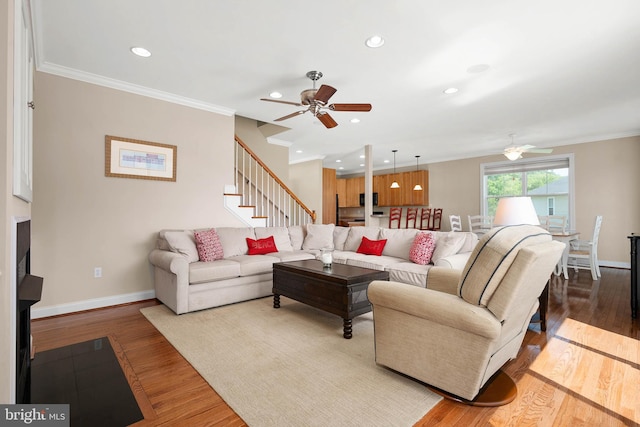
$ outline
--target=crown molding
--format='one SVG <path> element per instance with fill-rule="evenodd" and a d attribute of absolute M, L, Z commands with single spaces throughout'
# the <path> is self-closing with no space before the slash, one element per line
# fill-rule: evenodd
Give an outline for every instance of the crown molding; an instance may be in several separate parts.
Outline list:
<path fill-rule="evenodd" d="M 150 88 L 121 81 L 90 73 L 85 72 L 51 63 L 43 62 L 37 66 L 37 71 L 68 78 L 113 89 L 131 93 L 164 101 L 227 116 L 235 116 L 235 110 L 189 98 Z"/>

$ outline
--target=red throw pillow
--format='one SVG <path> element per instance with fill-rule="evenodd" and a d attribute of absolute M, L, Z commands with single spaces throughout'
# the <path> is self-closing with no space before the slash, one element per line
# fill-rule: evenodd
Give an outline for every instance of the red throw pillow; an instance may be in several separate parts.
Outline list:
<path fill-rule="evenodd" d="M 435 247 L 435 241 L 432 234 L 427 232 L 421 232 L 416 235 L 409 254 L 409 259 L 416 264 L 425 265 L 430 264 Z"/>
<path fill-rule="evenodd" d="M 356 252 L 369 255 L 374 255 L 378 256 L 382 255 L 382 253 L 388 239 L 376 240 L 371 240 L 364 236 L 363 235 L 361 243 Z"/>
<path fill-rule="evenodd" d="M 214 229 L 208 229 L 210 230 L 195 231 L 194 234 L 199 260 L 205 262 L 210 262 L 216 260 L 223 259 L 224 255 L 222 246 L 220 242 L 219 237 Z"/>
<path fill-rule="evenodd" d="M 253 240 L 255 239 L 246 238 L 247 243 L 248 247 L 248 255 L 266 254 L 278 251 L 273 236 L 268 237 L 263 239 Z"/>

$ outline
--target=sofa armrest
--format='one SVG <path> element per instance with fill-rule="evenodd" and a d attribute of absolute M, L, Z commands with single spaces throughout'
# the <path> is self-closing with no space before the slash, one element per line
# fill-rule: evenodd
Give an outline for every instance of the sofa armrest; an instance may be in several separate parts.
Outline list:
<path fill-rule="evenodd" d="M 154 286 L 157 298 L 179 315 L 180 314 L 188 311 L 189 271 L 189 262 L 183 255 L 165 250 L 155 249 L 149 255 L 149 260 L 155 268 L 154 277 Z"/>
<path fill-rule="evenodd" d="M 472 252 L 462 252 L 445 257 L 440 259 L 433 264 L 437 267 L 446 267 L 452 269 L 463 270 Z"/>
<path fill-rule="evenodd" d="M 427 276 L 426 287 L 429 289 L 454 295 L 457 295 L 457 291 L 458 285 L 462 271 L 444 267 L 433 267 L 429 269 Z"/>
<path fill-rule="evenodd" d="M 181 254 L 169 251 L 157 249 L 154 249 L 149 255 L 149 260 L 153 265 L 166 271 L 178 275 L 183 274 L 187 274 L 187 282 L 188 284 L 189 263 L 187 259 Z"/>
<path fill-rule="evenodd" d="M 399 282 L 379 281 L 372 281 L 368 288 L 368 297 L 374 308 L 374 323 L 375 321 L 375 310 L 377 306 L 400 312 L 436 323 L 458 330 L 484 337 L 493 340 L 499 337 L 501 330 L 501 325 L 497 318 L 488 310 L 484 307 L 473 305 L 468 303 L 458 296 L 405 284 Z"/>

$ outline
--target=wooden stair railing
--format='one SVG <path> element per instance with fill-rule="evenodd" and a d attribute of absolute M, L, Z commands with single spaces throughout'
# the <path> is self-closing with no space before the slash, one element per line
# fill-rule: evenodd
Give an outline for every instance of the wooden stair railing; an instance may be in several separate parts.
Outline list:
<path fill-rule="evenodd" d="M 236 134 L 235 139 L 235 180 L 234 184 L 237 192 L 242 198 L 241 206 L 254 208 L 254 218 L 266 218 L 269 226 L 303 225 L 309 223 L 315 223 L 316 217 L 315 211 L 309 209 L 243 141 Z"/>

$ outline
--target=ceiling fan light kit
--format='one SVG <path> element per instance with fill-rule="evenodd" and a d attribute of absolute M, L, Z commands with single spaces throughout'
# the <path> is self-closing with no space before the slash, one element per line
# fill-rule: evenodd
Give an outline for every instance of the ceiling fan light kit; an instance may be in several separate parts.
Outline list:
<path fill-rule="evenodd" d="M 529 153 L 543 153 L 547 154 L 552 152 L 552 149 L 538 148 L 532 145 L 516 146 L 513 141 L 515 134 L 510 134 L 509 136 L 511 139 L 511 145 L 505 148 L 503 152 L 504 156 L 508 158 L 509 160 L 514 161 L 518 159 L 522 158 L 522 154 L 526 152 Z"/>
<path fill-rule="evenodd" d="M 282 121 L 309 112 L 315 117 L 327 128 L 331 128 L 335 127 L 339 124 L 330 116 L 326 110 L 332 111 L 363 112 L 371 111 L 371 104 L 342 103 L 338 103 L 327 105 L 328 101 L 335 93 L 338 90 L 328 85 L 322 85 L 316 90 L 316 81 L 320 79 L 323 75 L 321 71 L 310 71 L 305 74 L 313 83 L 313 88 L 304 90 L 300 93 L 300 102 L 283 101 L 274 99 L 262 98 L 259 100 L 287 104 L 307 108 L 284 116 L 276 119 L 273 121 Z"/>

